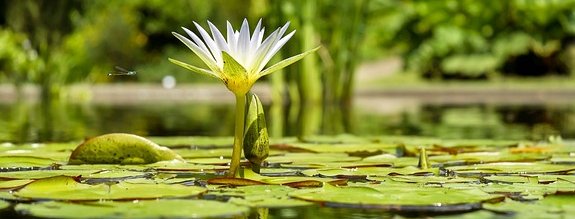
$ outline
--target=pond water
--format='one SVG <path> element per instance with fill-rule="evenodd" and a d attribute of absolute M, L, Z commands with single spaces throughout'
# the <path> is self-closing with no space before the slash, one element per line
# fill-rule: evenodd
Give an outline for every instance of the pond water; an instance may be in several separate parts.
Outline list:
<path fill-rule="evenodd" d="M 387 135 L 415 135 L 457 139 L 467 138 L 516 139 L 540 140 L 552 135 L 560 135 L 564 138 L 575 138 L 575 118 L 575 105 L 568 103 L 536 104 L 472 103 L 424 103 L 381 101 L 374 105 L 369 100 L 360 102 L 349 108 L 334 106 L 307 106 L 303 107 L 291 106 L 265 106 L 271 133 L 276 136 L 289 136 L 323 134 L 338 134 L 347 133 L 360 136 Z M 0 142 L 35 142 L 76 140 L 111 132 L 122 132 L 148 136 L 231 136 L 233 132 L 233 108 L 232 104 L 201 102 L 151 103 L 147 102 L 123 104 L 97 103 L 85 104 L 61 103 L 44 104 L 22 101 L 13 103 L 0 103 L 0 137 Z"/>
<path fill-rule="evenodd" d="M 503 201 L 502 192 L 517 201 L 548 200 L 538 202 L 537 209 L 545 209 L 556 202 L 573 204 L 571 195 L 565 201 L 561 194 L 571 194 L 575 191 L 573 175 L 573 148 L 560 145 L 525 145 L 516 141 L 487 141 L 459 140 L 449 141 L 412 137 L 385 137 L 391 135 L 412 135 L 436 137 L 444 139 L 476 139 L 541 140 L 558 135 L 570 140 L 575 137 L 575 105 L 568 103 L 531 104 L 527 103 L 457 103 L 417 102 L 393 99 L 382 100 L 360 99 L 350 108 L 338 106 L 265 106 L 271 133 L 288 138 L 275 138 L 267 166 L 260 176 L 252 179 L 271 184 L 246 190 L 239 184 L 231 183 L 230 187 L 217 187 L 218 182 L 209 180 L 221 175 L 219 171 L 226 168 L 225 156 L 229 155 L 234 115 L 232 104 L 217 102 L 127 102 L 77 103 L 55 102 L 49 104 L 21 101 L 0 104 L 0 142 L 74 142 L 61 144 L 22 144 L 17 148 L 7 143 L 3 144 L 4 169 L 0 173 L 4 179 L 24 179 L 10 182 L 27 184 L 26 189 L 17 191 L 17 197 L 29 197 L 44 200 L 44 187 L 38 190 L 26 180 L 38 178 L 38 174 L 46 176 L 37 181 L 54 179 L 47 176 L 68 176 L 44 183 L 70 183 L 81 188 L 100 190 L 111 192 L 128 185 L 139 184 L 133 188 L 148 191 L 147 183 L 165 182 L 167 188 L 208 185 L 209 191 L 200 199 L 221 201 L 233 194 L 252 192 L 253 198 L 246 195 L 245 199 L 257 202 L 261 192 L 273 191 L 283 203 L 288 194 L 277 185 L 277 175 L 302 184 L 301 177 L 312 177 L 323 185 L 324 190 L 314 190 L 314 186 L 288 190 L 289 196 L 317 203 L 298 207 L 284 207 L 265 209 L 270 218 L 400 218 L 438 215 L 457 218 L 467 212 L 471 218 L 491 217 L 502 212 L 511 215 L 511 209 L 522 209 L 531 202 Z M 65 164 L 70 153 L 80 139 L 112 132 L 126 132 L 151 137 L 152 141 L 169 146 L 187 159 L 187 164 L 176 165 L 166 164 L 140 168 L 121 166 L 78 166 Z M 48 209 L 70 207 L 68 202 L 41 202 L 19 203 L 17 207 L 0 210 L 0 218 L 28 217 L 21 212 Z M 431 169 L 418 169 L 418 148 L 425 145 L 430 154 Z M 424 207 L 411 209 L 412 204 L 428 199 L 446 202 L 465 200 L 471 203 L 440 205 L 425 203 Z M 366 137 L 358 138 L 347 135 L 326 138 L 322 136 L 312 137 L 301 143 L 288 136 L 307 135 L 330 135 L 345 133 Z M 390 194 L 404 201 L 403 205 L 379 203 Z M 56 200 L 76 199 L 79 194 L 73 186 L 74 195 L 61 197 L 57 192 Z M 331 187 L 326 185 L 337 182 L 344 178 L 349 186 Z M 489 196 L 477 196 L 477 186 L 484 186 Z M 252 208 L 246 218 L 258 218 L 258 209 Z M 71 182 L 81 175 L 89 179 L 78 185 Z M 14 200 L 12 194 L 4 190 L 5 200 Z M 360 204 L 372 197 L 374 206 Z M 336 193 L 335 202 L 326 195 Z M 545 210 L 539 210 L 537 216 L 547 215 Z M 217 136 L 212 138 L 176 136 Z M 406 198 L 400 195 L 410 192 L 412 196 Z M 93 206 L 81 206 L 73 205 L 74 209 Z M 114 183 L 102 185 L 102 180 Z M 9 189 L 19 185 L 5 185 Z M 233 203 L 246 204 L 237 199 Z M 486 202 L 482 208 L 477 202 Z M 104 211 L 101 207 L 92 211 Z M 477 170 L 476 164 L 484 167 Z M 193 199 L 184 201 L 199 202 Z"/>

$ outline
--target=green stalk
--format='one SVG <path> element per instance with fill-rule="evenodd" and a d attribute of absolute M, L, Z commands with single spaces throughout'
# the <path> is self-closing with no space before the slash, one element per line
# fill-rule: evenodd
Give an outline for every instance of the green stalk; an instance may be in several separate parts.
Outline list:
<path fill-rule="evenodd" d="M 237 175 L 240 163 L 241 155 L 243 148 L 243 144 L 244 132 L 245 114 L 246 94 L 235 94 L 236 99 L 235 126 L 235 131 L 233 149 L 231 162 L 229 171 L 227 175 L 229 177 L 234 177 Z"/>

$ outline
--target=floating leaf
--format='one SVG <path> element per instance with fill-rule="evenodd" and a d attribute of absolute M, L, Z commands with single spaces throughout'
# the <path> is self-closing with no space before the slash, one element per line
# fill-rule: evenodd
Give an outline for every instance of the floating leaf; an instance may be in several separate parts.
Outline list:
<path fill-rule="evenodd" d="M 58 176 L 37 180 L 31 183 L 14 193 L 14 195 L 18 197 L 40 199 L 69 200 L 80 200 L 84 201 L 91 200 L 115 200 L 138 199 L 147 199 L 165 197 L 185 197 L 198 195 L 205 192 L 205 188 L 191 186 L 156 184 L 136 184 L 120 182 L 112 185 L 99 184 L 95 185 L 90 185 L 77 182 L 74 178 L 65 176 Z"/>
<path fill-rule="evenodd" d="M 485 209 L 497 212 L 509 213 L 513 213 L 516 218 L 568 218 L 575 214 L 575 198 L 570 195 L 554 195 L 548 196 L 541 200 L 536 202 L 519 202 L 508 199 L 501 203 L 489 204 L 484 205 Z"/>
<path fill-rule="evenodd" d="M 149 137 L 148 139 L 158 144 L 166 146 L 172 148 L 178 148 L 185 147 L 191 149 L 203 149 L 218 148 L 227 147 L 231 148 L 233 143 L 233 137 L 216 137 L 194 136 L 187 136 L 175 137 Z"/>
<path fill-rule="evenodd" d="M 37 217 L 54 218 L 146 218 L 216 218 L 245 216 L 249 212 L 248 208 L 229 203 L 205 200 L 151 200 L 149 201 L 125 202 L 95 202 L 79 203 L 57 202 L 53 201 L 27 204 L 18 204 L 15 208 L 16 211 Z"/>
<path fill-rule="evenodd" d="M 179 156 L 168 148 L 160 146 L 147 139 L 136 135 L 120 133 L 114 133 L 98 136 L 90 139 L 79 145 L 70 155 L 69 164 L 146 164 L 166 160 L 184 160 Z"/>
<path fill-rule="evenodd" d="M 287 163 L 310 164 L 315 164 L 327 162 L 343 162 L 358 161 L 362 159 L 357 157 L 352 157 L 344 153 L 287 153 L 282 156 L 271 156 L 266 159 L 267 163 L 274 164 L 278 163 L 283 164 Z"/>
<path fill-rule="evenodd" d="M 374 208 L 380 208 L 390 210 L 415 212 L 420 211 L 449 212 L 478 209 L 480 208 L 482 202 L 502 199 L 501 196 L 488 194 L 478 189 L 469 189 L 463 190 L 442 188 L 405 186 L 403 187 L 386 187 L 383 185 L 377 188 L 363 187 L 337 187 L 326 184 L 324 187 L 315 189 L 304 189 L 292 192 L 290 196 L 305 200 L 319 202 L 329 206 L 330 205 L 339 206 L 344 205 Z"/>
<path fill-rule="evenodd" d="M 31 156 L 24 156 L 20 155 L 14 156 L 15 155 L 10 156 L 4 155 L 5 156 L 0 156 L 0 167 L 10 168 L 19 167 L 47 167 L 55 163 L 58 163 L 58 161 L 53 159 Z"/>
<path fill-rule="evenodd" d="M 243 174 L 245 178 L 229 178 L 231 177 L 214 178 L 208 179 L 208 183 L 213 184 L 218 184 L 238 186 L 260 185 L 273 184 L 280 185 L 284 185 L 292 187 L 317 187 L 323 185 L 323 183 L 328 183 L 336 185 L 346 184 L 346 180 L 339 179 L 325 178 L 304 177 L 294 176 L 287 176 L 275 177 L 263 176 L 256 173 L 249 169 L 245 169 Z"/>
<path fill-rule="evenodd" d="M 477 165 L 463 166 L 448 167 L 447 169 L 454 172 L 456 174 L 464 175 L 491 174 L 524 174 L 557 173 L 561 173 L 575 170 L 575 166 L 571 165 L 560 165 L 541 163 L 531 163 L 509 162 L 504 162 L 500 163 L 478 164 Z"/>
<path fill-rule="evenodd" d="M 10 189 L 23 186 L 32 182 L 34 181 L 32 180 L 27 179 L 24 179 L 20 180 L 12 180 L 0 181 L 0 189 Z"/>
<path fill-rule="evenodd" d="M 277 185 L 253 185 L 251 186 L 245 186 L 233 188 L 224 188 L 210 194 L 218 195 L 236 197 L 229 200 L 229 202 L 249 207 L 268 208 L 293 207 L 305 206 L 313 204 L 309 202 L 290 198 L 287 193 L 296 190 L 289 187 Z"/>
<path fill-rule="evenodd" d="M 377 177 L 368 177 L 367 179 L 371 180 L 380 181 L 391 180 L 399 182 L 415 183 L 426 184 L 436 184 L 459 183 L 479 183 L 479 179 L 474 178 L 454 177 L 450 177 L 428 176 L 412 176 L 398 175 L 400 176 Z"/>
<path fill-rule="evenodd" d="M 439 170 L 435 168 L 431 168 L 423 170 L 412 166 L 401 168 L 377 167 L 351 168 L 353 169 L 338 168 L 312 169 L 302 171 L 303 174 L 307 176 L 322 176 L 326 177 L 347 176 L 377 176 L 400 175 L 435 175 Z"/>
<path fill-rule="evenodd" d="M 355 153 L 362 152 L 374 154 L 388 153 L 389 154 L 395 154 L 397 149 L 397 144 L 369 143 L 363 143 L 331 144 L 327 144 L 297 143 L 293 143 L 289 145 L 294 148 L 297 148 L 312 152 L 321 153 Z"/>

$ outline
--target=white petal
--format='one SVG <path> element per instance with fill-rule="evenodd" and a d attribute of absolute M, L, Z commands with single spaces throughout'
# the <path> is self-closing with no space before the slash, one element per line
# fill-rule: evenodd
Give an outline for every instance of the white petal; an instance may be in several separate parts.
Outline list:
<path fill-rule="evenodd" d="M 221 53 L 221 51 L 218 47 L 214 41 L 209 35 L 200 25 L 195 22 L 193 22 L 196 27 L 200 33 L 203 39 L 209 48 L 211 52 L 211 53 L 218 64 L 218 66 L 222 67 L 223 65 L 223 61 Z"/>
<path fill-rule="evenodd" d="M 220 50 L 224 51 L 228 51 L 229 49 L 228 44 L 225 39 L 221 33 L 212 23 L 208 21 L 208 24 L 213 36 L 215 41 L 220 49 Z"/>
<path fill-rule="evenodd" d="M 210 54 L 210 52 L 209 50 L 201 39 L 194 33 L 188 29 L 184 27 L 181 28 L 191 37 L 195 44 L 196 45 L 207 54 Z"/>
<path fill-rule="evenodd" d="M 218 65 L 209 53 L 207 53 L 199 47 L 196 44 L 185 37 L 175 32 L 171 33 L 181 41 L 197 55 L 213 72 L 220 72 Z"/>
<path fill-rule="evenodd" d="M 270 60 L 283 46 L 295 33 L 295 30 L 294 30 L 286 36 L 281 39 L 275 44 L 274 43 L 273 48 L 269 50 L 267 54 L 265 54 L 265 56 L 260 65 L 257 71 L 260 72 Z"/>
<path fill-rule="evenodd" d="M 247 20 L 248 19 L 244 19 L 239 34 L 237 53 L 231 55 L 236 55 L 236 59 L 239 63 L 243 65 L 243 67 L 247 69 L 248 67 L 246 66 L 247 62 L 247 59 L 249 55 L 250 35 L 249 26 Z"/>
<path fill-rule="evenodd" d="M 227 41 L 229 49 L 229 53 L 231 54 L 235 54 L 236 53 L 237 45 L 237 37 L 235 36 L 235 32 L 232 27 L 229 21 L 227 23 Z"/>
<path fill-rule="evenodd" d="M 257 46 L 255 47 L 259 48 L 261 46 L 265 31 L 265 26 L 260 32 L 259 37 L 257 41 Z"/>
<path fill-rule="evenodd" d="M 259 43 L 258 42 L 259 38 L 260 39 L 261 30 L 260 32 L 261 26 L 261 22 L 262 20 L 260 19 L 257 24 L 256 27 L 253 32 L 252 36 L 250 40 L 250 44 L 249 49 L 250 47 L 250 53 L 252 53 L 256 51 Z M 261 41 L 260 42 L 261 44 Z"/>
<path fill-rule="evenodd" d="M 251 68 L 247 71 L 251 73 L 256 73 L 259 69 L 264 68 L 259 66 L 264 66 L 267 64 L 262 62 L 264 59 L 266 54 L 273 48 L 274 43 L 276 43 L 278 38 L 279 38 L 278 35 L 279 31 L 277 30 L 267 37 L 255 53 L 256 55 L 253 59 L 251 64 Z"/>

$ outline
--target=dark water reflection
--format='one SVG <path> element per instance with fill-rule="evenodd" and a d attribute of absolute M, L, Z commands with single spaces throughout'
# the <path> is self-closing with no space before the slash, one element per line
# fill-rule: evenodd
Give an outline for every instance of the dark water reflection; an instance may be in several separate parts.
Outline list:
<path fill-rule="evenodd" d="M 272 133 L 292 136 L 302 134 L 329 134 L 350 133 L 358 135 L 419 135 L 451 138 L 539 139 L 543 139 L 550 135 L 560 135 L 564 138 L 575 138 L 575 109 L 574 105 L 568 104 L 535 105 L 523 104 L 519 105 L 491 104 L 418 104 L 383 111 L 360 105 L 348 109 L 339 106 L 323 107 L 308 106 L 302 107 L 279 106 L 274 109 L 267 105 L 268 121 Z M 26 102 L 0 103 L 0 142 L 34 142 L 75 140 L 111 132 L 125 132 L 148 136 L 180 136 L 189 135 L 222 136 L 233 134 L 233 106 L 226 104 L 192 103 L 95 104 L 77 104 L 58 102 L 46 105 Z"/>

